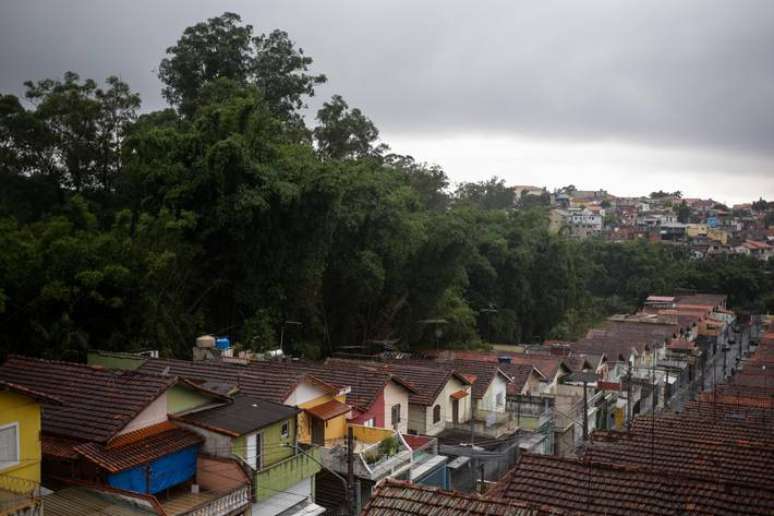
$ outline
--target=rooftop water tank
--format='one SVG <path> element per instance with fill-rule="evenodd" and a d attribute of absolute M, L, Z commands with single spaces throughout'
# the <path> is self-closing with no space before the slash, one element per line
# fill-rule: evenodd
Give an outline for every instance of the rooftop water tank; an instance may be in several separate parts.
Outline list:
<path fill-rule="evenodd" d="M 201 348 L 210 348 L 215 347 L 215 338 L 211 335 L 206 335 L 196 338 L 196 347 Z"/>
<path fill-rule="evenodd" d="M 227 337 L 218 337 L 216 340 L 215 345 L 217 349 L 222 350 L 228 349 L 231 347 L 230 343 L 230 339 Z"/>

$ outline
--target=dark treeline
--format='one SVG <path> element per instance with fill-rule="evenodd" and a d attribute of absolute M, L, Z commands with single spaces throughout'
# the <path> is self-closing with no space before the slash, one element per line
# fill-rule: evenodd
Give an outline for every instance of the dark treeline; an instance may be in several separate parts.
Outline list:
<path fill-rule="evenodd" d="M 227 334 L 252 349 L 276 348 L 284 320 L 303 322 L 287 329 L 297 350 L 313 356 L 379 339 L 397 339 L 405 349 L 426 344 L 469 345 L 481 341 L 515 342 L 578 336 L 610 312 L 633 310 L 646 294 L 686 287 L 730 293 L 734 305 L 753 310 L 771 302 L 772 280 L 764 265 L 743 257 L 709 262 L 690 261 L 681 250 L 642 243 L 577 242 L 549 233 L 545 207 L 513 208 L 515 198 L 500 179 L 452 188 L 443 170 L 389 152 L 372 121 L 338 95 L 323 104 L 310 128 L 302 116 L 306 100 L 326 78 L 311 71 L 312 60 L 281 31 L 258 36 L 234 14 L 226 14 L 188 28 L 158 68 L 170 109 L 140 115 L 140 97 L 115 76 L 101 84 L 69 72 L 61 79 L 26 83 L 26 100 L 0 94 L 0 351 L 76 359 L 88 348 L 127 350 L 158 348 L 169 354 L 187 356 L 196 334 Z"/>

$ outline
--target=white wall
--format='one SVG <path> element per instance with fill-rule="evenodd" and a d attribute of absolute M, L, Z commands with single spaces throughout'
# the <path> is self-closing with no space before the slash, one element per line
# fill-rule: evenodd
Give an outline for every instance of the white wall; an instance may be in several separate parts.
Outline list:
<path fill-rule="evenodd" d="M 313 476 L 305 479 L 300 482 L 269 498 L 252 505 L 252 516 L 274 516 L 307 499 L 312 500 L 313 492 Z"/>
<path fill-rule="evenodd" d="M 452 403 L 451 394 L 460 390 L 465 390 L 470 394 L 470 386 L 464 384 L 455 377 L 450 376 L 444 387 L 436 398 L 431 406 L 425 408 L 425 419 L 426 435 L 435 435 L 443 431 L 447 423 L 453 423 Z M 470 417 L 470 410 L 471 396 L 470 395 L 459 400 L 459 422 L 462 423 L 468 421 Z M 433 410 L 436 405 L 441 406 L 441 416 L 438 423 L 433 423 Z"/>
<path fill-rule="evenodd" d="M 506 405 L 505 402 L 507 394 L 507 384 L 505 379 L 500 374 L 496 374 L 493 380 L 490 384 L 481 401 L 478 407 L 483 410 L 499 412 L 505 412 Z M 497 406 L 496 402 L 498 394 L 502 393 L 501 399 L 503 400 L 503 405 Z"/>
<path fill-rule="evenodd" d="M 121 430 L 117 435 L 121 435 L 150 426 L 167 421 L 167 395 L 165 391 L 154 401 L 144 409 Z"/>
<path fill-rule="evenodd" d="M 406 433 L 408 429 L 409 406 L 408 401 L 408 391 L 404 388 L 393 381 L 389 381 L 386 386 L 384 391 L 385 411 L 385 420 L 387 428 L 393 428 L 392 422 L 391 411 L 393 405 L 400 403 L 400 422 L 397 428 L 398 432 Z"/>
<path fill-rule="evenodd" d="M 310 382 L 305 381 L 296 386 L 296 387 L 291 393 L 285 401 L 285 404 L 291 406 L 297 406 L 307 402 L 318 398 L 327 394 L 322 388 Z"/>

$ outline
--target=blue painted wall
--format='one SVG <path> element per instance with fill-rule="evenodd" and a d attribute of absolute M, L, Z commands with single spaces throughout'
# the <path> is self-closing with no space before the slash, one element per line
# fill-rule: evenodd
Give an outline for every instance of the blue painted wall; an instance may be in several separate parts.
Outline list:
<path fill-rule="evenodd" d="M 416 479 L 416 483 L 423 485 L 438 487 L 444 489 L 449 489 L 449 484 L 446 464 L 444 463 L 437 468 L 429 472 L 421 477 Z"/>
<path fill-rule="evenodd" d="M 149 494 L 155 494 L 169 488 L 187 481 L 195 476 L 199 446 L 193 446 L 169 455 L 164 456 L 150 463 L 107 476 L 108 484 L 116 488 Z"/>

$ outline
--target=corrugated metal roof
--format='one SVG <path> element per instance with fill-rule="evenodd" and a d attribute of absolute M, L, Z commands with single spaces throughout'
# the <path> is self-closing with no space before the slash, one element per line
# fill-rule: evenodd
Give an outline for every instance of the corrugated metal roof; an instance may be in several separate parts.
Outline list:
<path fill-rule="evenodd" d="M 117 496 L 113 496 L 83 487 L 69 487 L 43 497 L 43 511 L 46 516 L 129 516 L 156 514 L 158 513 L 128 502 Z"/>

